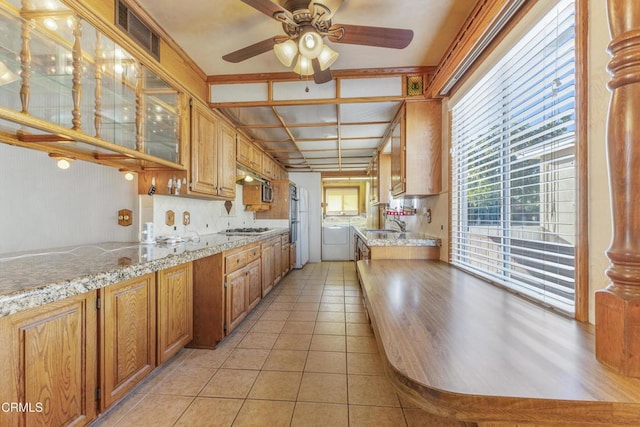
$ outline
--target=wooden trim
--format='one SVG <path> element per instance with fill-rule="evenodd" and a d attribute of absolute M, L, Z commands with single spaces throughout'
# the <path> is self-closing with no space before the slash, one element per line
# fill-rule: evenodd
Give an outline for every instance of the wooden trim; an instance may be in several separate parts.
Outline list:
<path fill-rule="evenodd" d="M 47 121 L 5 108 L 0 106 L 0 119 L 6 120 L 26 126 L 31 127 L 56 134 L 62 137 L 89 144 L 99 148 L 130 156 L 138 160 L 146 161 L 153 164 L 177 170 L 185 170 L 184 166 L 134 150 L 87 135 L 81 132 L 51 123 Z M 16 144 L 15 145 L 37 148 L 36 146 L 30 143 Z M 65 143 L 64 150 L 70 152 L 69 143 Z M 51 152 L 53 145 L 47 145 L 46 151 Z"/>
<path fill-rule="evenodd" d="M 338 87 L 339 79 L 344 78 L 387 77 L 387 76 L 411 74 L 430 74 L 435 72 L 436 67 L 432 66 L 417 66 L 415 67 L 395 67 L 341 70 L 331 70 Z M 277 72 L 275 73 L 258 73 L 210 75 L 206 77 L 206 82 L 210 84 L 217 83 L 242 83 L 263 82 L 268 81 L 271 85 L 273 82 L 294 81 L 299 81 L 301 77 L 297 74 L 292 72 Z"/>
<path fill-rule="evenodd" d="M 605 273 L 611 281 L 607 288 L 596 292 L 596 358 L 620 374 L 640 378 L 640 302 L 640 223 L 638 216 L 638 204 L 640 200 L 640 151 L 637 146 L 640 136 L 640 124 L 637 119 L 640 114 L 640 38 L 640 2 L 636 0 L 608 0 L 608 24 L 612 39 L 608 49 L 612 57 L 608 69 L 612 76 L 607 86 L 612 91 L 607 126 L 608 175 L 610 190 L 613 235 L 611 244 L 606 253 L 611 263 Z"/>
<path fill-rule="evenodd" d="M 400 102 L 405 100 L 405 97 L 399 96 L 379 96 L 375 97 L 337 98 L 298 100 L 259 101 L 227 102 L 218 103 L 212 102 L 208 103 L 211 108 L 238 108 L 242 107 L 279 106 L 319 105 L 334 104 L 360 103 L 381 102 Z"/>
<path fill-rule="evenodd" d="M 589 237 L 588 172 L 588 148 L 589 144 L 588 121 L 588 0 L 576 0 L 576 145 L 577 197 L 576 222 L 575 284 L 575 319 L 586 323 L 589 319 Z"/>
<path fill-rule="evenodd" d="M 451 87 L 445 94 L 441 93 L 453 78 L 460 79 L 452 87 L 458 86 L 461 78 L 471 71 L 459 69 L 474 51 L 481 48 L 481 43 L 491 44 L 488 39 L 491 35 L 489 34 L 505 15 L 510 7 L 514 4 L 514 0 L 480 0 L 463 25 L 457 36 L 446 51 L 435 72 L 432 79 L 426 86 L 425 92 L 427 97 L 435 97 L 451 94 Z M 494 34 L 504 33 L 509 24 Z M 524 4 L 531 4 L 536 2 L 524 0 Z"/>
<path fill-rule="evenodd" d="M 340 178 L 345 177 L 343 178 L 352 177 L 367 177 L 367 174 L 365 170 L 359 170 L 355 171 L 329 171 L 321 172 L 321 179 L 328 178 Z"/>

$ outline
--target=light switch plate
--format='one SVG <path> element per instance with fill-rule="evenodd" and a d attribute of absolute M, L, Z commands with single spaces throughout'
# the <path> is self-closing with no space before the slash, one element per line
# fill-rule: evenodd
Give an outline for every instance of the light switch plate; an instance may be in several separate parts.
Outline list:
<path fill-rule="evenodd" d="M 184 211 L 183 214 L 183 225 L 187 226 L 188 225 L 190 224 L 190 212 L 186 211 Z"/>

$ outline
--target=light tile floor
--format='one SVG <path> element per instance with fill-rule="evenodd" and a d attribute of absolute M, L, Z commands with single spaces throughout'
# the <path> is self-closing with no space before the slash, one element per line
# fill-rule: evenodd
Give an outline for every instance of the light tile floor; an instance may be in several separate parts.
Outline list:
<path fill-rule="evenodd" d="M 95 426 L 375 426 L 459 426 L 464 424 L 434 416 L 421 410 L 401 399 L 387 380 L 377 346 L 361 301 L 362 295 L 357 279 L 353 261 L 306 264 L 303 269 L 291 271 L 216 350 L 185 349 L 155 371 L 120 402 L 96 421 Z"/>

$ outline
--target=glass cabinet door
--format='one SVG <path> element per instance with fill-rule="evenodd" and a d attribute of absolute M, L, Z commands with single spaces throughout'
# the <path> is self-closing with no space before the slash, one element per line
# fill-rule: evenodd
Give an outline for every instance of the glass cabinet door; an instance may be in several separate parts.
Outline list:
<path fill-rule="evenodd" d="M 178 164 L 180 160 L 179 146 L 180 136 L 180 93 L 142 64 L 123 48 L 83 20 L 72 10 L 57 0 L 0 0 L 0 107 L 23 113 L 56 125 L 72 129 L 85 135 Z"/>

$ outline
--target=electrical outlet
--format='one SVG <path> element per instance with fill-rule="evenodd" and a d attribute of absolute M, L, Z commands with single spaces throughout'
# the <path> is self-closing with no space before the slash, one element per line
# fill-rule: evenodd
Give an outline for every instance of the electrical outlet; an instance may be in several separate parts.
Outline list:
<path fill-rule="evenodd" d="M 133 215 L 131 210 L 127 209 L 123 209 L 118 211 L 118 224 L 122 226 L 128 226 L 132 225 L 133 219 Z"/>
<path fill-rule="evenodd" d="M 173 226 L 175 223 L 175 213 L 171 210 L 167 210 L 165 216 L 165 224 L 168 226 Z"/>
<path fill-rule="evenodd" d="M 184 211 L 183 214 L 183 225 L 185 225 L 186 226 L 190 224 L 190 219 L 191 221 L 190 214 L 188 211 Z"/>

